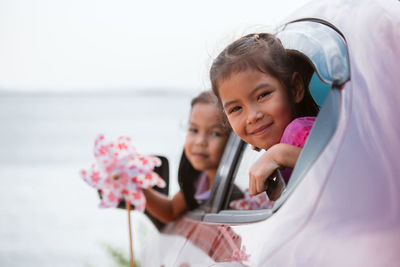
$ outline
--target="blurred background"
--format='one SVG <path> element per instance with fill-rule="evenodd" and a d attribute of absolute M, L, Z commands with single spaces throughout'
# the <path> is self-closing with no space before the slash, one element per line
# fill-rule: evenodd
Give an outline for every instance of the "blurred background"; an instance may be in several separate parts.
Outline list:
<path fill-rule="evenodd" d="M 170 195 L 176 194 L 178 188 L 176 176 L 178 163 L 182 151 L 191 98 L 209 87 L 208 70 L 213 58 L 229 43 L 246 33 L 260 31 L 273 31 L 289 15 L 308 1 L 303 0 L 261 1 L 168 1 L 42 0 L 0 0 L 0 217 L 0 266 L 117 266 L 115 259 L 116 251 L 127 258 L 129 245 L 126 211 L 122 210 L 98 208 L 99 199 L 96 192 L 81 180 L 79 171 L 90 166 L 94 161 L 92 150 L 95 137 L 102 132 L 110 140 L 122 135 L 130 136 L 138 151 L 145 154 L 165 155 L 170 160 Z M 140 262 L 140 253 L 149 236 L 157 234 L 156 230 L 142 214 L 134 212 L 132 216 L 135 256 Z"/>

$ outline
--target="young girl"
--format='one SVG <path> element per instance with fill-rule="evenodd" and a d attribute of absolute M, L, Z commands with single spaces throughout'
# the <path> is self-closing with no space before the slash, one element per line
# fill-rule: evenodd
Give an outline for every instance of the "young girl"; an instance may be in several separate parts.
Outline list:
<path fill-rule="evenodd" d="M 221 157 L 231 129 L 224 122 L 224 115 L 219 105 L 217 97 L 210 91 L 206 91 L 194 98 L 191 103 L 191 110 L 188 129 L 184 147 L 184 152 L 180 164 L 178 174 L 178 178 L 181 190 L 170 199 L 166 196 L 152 189 L 144 190 L 146 201 L 146 210 L 161 221 L 166 222 L 172 221 L 181 215 L 184 211 L 194 209 L 200 204 L 208 198 Z"/>
<path fill-rule="evenodd" d="M 278 38 L 271 34 L 264 33 L 260 34 L 252 34 L 242 37 L 225 48 L 214 61 L 210 71 L 210 76 L 213 90 L 220 100 L 229 122 L 235 133 L 255 149 L 263 149 L 267 150 L 253 165 L 249 171 L 249 191 L 252 196 L 265 191 L 264 181 L 277 169 L 288 167 L 281 173 L 287 182 L 294 167 L 319 110 L 310 93 L 308 87 L 313 71 L 311 64 L 301 53 L 293 50 L 285 50 Z"/>

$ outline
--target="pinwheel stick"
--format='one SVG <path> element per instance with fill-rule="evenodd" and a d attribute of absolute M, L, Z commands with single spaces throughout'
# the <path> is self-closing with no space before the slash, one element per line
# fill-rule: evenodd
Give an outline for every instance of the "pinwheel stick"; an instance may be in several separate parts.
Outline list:
<path fill-rule="evenodd" d="M 126 207 L 128 215 L 128 223 L 129 231 L 130 249 L 130 266 L 133 267 L 135 266 L 134 261 L 133 247 L 132 238 L 131 224 L 130 207 L 131 206 L 129 201 L 125 201 L 126 203 Z"/>

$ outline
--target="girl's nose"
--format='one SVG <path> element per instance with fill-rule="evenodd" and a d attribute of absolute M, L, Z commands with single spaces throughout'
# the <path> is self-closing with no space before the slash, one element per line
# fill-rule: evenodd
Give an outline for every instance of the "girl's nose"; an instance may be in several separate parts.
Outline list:
<path fill-rule="evenodd" d="M 247 124 L 253 124 L 255 123 L 262 118 L 263 118 L 263 113 L 257 109 L 250 109 L 249 112 L 247 119 Z"/>
<path fill-rule="evenodd" d="M 207 139 L 205 135 L 201 134 L 200 134 L 196 137 L 195 141 L 196 145 L 202 146 L 206 146 L 207 144 Z"/>

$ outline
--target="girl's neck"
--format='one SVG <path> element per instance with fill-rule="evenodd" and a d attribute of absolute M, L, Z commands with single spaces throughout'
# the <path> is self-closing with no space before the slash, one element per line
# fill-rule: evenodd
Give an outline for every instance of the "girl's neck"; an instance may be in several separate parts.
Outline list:
<path fill-rule="evenodd" d="M 214 180 L 214 179 L 216 175 L 217 170 L 216 169 L 212 169 L 210 170 L 205 170 L 204 172 L 206 173 L 208 181 L 209 188 L 210 190 L 213 184 Z"/>

